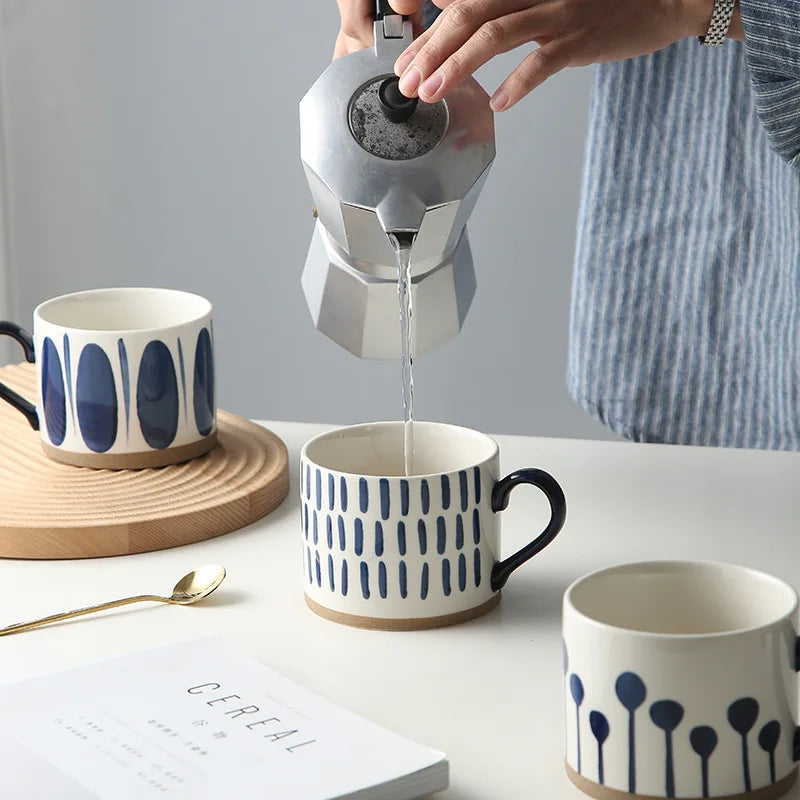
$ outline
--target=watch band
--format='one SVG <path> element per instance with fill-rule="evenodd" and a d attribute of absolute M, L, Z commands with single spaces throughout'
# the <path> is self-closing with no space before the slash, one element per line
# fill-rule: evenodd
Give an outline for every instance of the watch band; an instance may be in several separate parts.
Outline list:
<path fill-rule="evenodd" d="M 713 13 L 710 22 L 707 35 L 698 37 L 699 42 L 706 46 L 718 46 L 722 45 L 726 38 L 733 16 L 736 4 L 736 0 L 715 0 Z"/>

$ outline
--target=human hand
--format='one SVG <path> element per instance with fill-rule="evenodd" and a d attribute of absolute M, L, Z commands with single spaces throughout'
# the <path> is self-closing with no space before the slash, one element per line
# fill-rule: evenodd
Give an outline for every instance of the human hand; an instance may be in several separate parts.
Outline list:
<path fill-rule="evenodd" d="M 508 109 L 551 76 L 565 67 L 620 60 L 653 52 L 687 36 L 705 34 L 713 11 L 714 0 L 433 0 L 444 10 L 430 29 L 422 34 L 397 60 L 395 68 L 401 91 L 408 96 L 419 96 L 424 102 L 436 102 L 493 56 L 509 51 L 529 42 L 536 42 L 540 47 L 528 54 L 497 90 L 490 102 L 495 112 Z"/>
<path fill-rule="evenodd" d="M 337 38 L 334 53 L 335 58 L 369 47 L 373 45 L 373 34 L 374 14 L 376 5 L 374 0 L 337 0 L 340 12 L 341 22 L 341 28 Z M 415 29 L 415 34 L 422 32 L 422 8 L 425 0 L 391 0 L 391 6 L 397 13 L 410 16 Z"/>

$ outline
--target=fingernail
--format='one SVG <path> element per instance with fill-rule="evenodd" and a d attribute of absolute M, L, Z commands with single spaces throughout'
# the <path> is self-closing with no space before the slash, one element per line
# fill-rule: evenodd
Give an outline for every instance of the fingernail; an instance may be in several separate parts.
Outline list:
<path fill-rule="evenodd" d="M 419 89 L 419 93 L 431 97 L 435 95 L 441 87 L 443 82 L 443 78 L 440 74 L 436 73 L 422 83 Z"/>
<path fill-rule="evenodd" d="M 398 58 L 395 64 L 394 71 L 397 76 L 401 76 L 403 73 L 413 60 L 417 53 L 413 50 L 408 50 Z"/>
<path fill-rule="evenodd" d="M 509 104 L 509 98 L 508 93 L 503 89 L 501 89 L 495 93 L 490 102 L 490 106 L 492 110 L 498 112 L 503 110 Z"/>
<path fill-rule="evenodd" d="M 416 67 L 412 67 L 403 74 L 398 85 L 401 92 L 407 96 L 412 96 L 416 91 L 422 77 L 420 70 Z"/>

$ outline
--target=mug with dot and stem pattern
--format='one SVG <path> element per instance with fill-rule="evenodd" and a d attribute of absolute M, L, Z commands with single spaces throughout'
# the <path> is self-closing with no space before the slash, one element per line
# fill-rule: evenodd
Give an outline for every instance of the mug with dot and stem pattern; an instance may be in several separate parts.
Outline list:
<path fill-rule="evenodd" d="M 21 412 L 35 430 L 40 430 L 44 453 L 54 461 L 77 466 L 112 469 L 156 467 L 185 461 L 210 451 L 216 440 L 212 307 L 207 299 L 183 291 L 155 288 L 106 288 L 64 295 L 41 303 L 34 311 L 33 337 L 14 322 L 0 322 L 0 335 L 9 335 L 21 344 L 27 361 L 36 363 L 38 399 L 35 404 L 0 383 L 0 397 Z"/>
<path fill-rule="evenodd" d="M 720 563 L 667 561 L 626 564 L 596 572 L 574 582 L 564 594 L 563 611 L 566 748 L 566 771 L 573 783 L 590 796 L 604 800 L 629 800 L 633 798 L 726 798 L 730 800 L 772 800 L 788 792 L 797 778 L 798 734 L 798 598 L 794 589 L 776 578 L 744 567 Z"/>
<path fill-rule="evenodd" d="M 564 525 L 567 507 L 561 487 L 551 475 L 539 469 L 521 469 L 499 479 L 499 447 L 493 439 L 479 432 L 456 425 L 414 421 L 414 475 L 404 474 L 404 422 L 371 423 L 336 429 L 309 440 L 301 452 L 301 529 L 303 582 L 306 604 L 319 615 L 348 625 L 385 630 L 408 630 L 439 627 L 469 620 L 490 610 L 500 601 L 500 591 L 513 571 L 552 542 Z M 534 484 L 548 497 L 551 516 L 543 531 L 518 552 L 501 560 L 499 511 L 506 509 L 512 489 L 521 484 Z"/>

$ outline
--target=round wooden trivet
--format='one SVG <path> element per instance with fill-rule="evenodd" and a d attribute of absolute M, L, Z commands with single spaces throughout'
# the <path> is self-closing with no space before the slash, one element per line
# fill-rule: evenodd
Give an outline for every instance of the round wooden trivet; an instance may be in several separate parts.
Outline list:
<path fill-rule="evenodd" d="M 219 410 L 218 414 L 218 443 L 208 454 L 187 463 L 152 469 L 117 471 L 91 469 L 57 464 L 43 454 L 40 433 L 33 431 L 21 414 L 0 400 L 0 557 L 40 559 L 84 558 L 145 552 L 197 542 L 233 531 L 262 518 L 282 502 L 289 488 L 288 455 L 284 443 L 269 431 L 245 419 Z M 34 367 L 24 364 L 0 368 L 0 380 L 25 397 L 36 396 Z"/>

